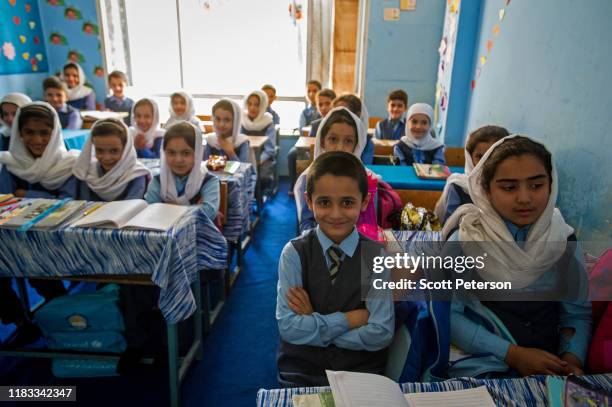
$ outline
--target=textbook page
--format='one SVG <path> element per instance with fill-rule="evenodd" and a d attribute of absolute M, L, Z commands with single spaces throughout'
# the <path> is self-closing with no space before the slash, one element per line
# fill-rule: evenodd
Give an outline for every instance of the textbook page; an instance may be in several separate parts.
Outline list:
<path fill-rule="evenodd" d="M 325 370 L 331 387 L 336 407 L 407 407 L 409 406 L 398 384 L 384 376 L 374 374 L 340 371 L 335 371 Z"/>
<path fill-rule="evenodd" d="M 432 392 L 410 393 L 404 395 L 409 407 L 436 407 L 440 406 L 451 407 L 495 407 L 495 404 L 485 385 L 475 388 L 462 390 L 438 392 Z"/>
<path fill-rule="evenodd" d="M 147 207 L 147 202 L 140 199 L 116 201 L 106 203 L 95 211 L 72 224 L 73 227 L 93 227 L 120 228 L 136 215 Z"/>
<path fill-rule="evenodd" d="M 170 229 L 177 220 L 191 208 L 188 206 L 176 205 L 161 203 L 156 203 L 150 205 L 127 222 L 122 228 L 162 231 L 166 231 Z"/>

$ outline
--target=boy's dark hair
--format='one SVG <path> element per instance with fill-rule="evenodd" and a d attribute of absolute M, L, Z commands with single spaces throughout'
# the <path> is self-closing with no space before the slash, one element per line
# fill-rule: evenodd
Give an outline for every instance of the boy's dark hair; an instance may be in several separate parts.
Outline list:
<path fill-rule="evenodd" d="M 545 168 L 550 181 L 552 184 L 552 160 L 550 152 L 541 144 L 522 136 L 519 136 L 506 140 L 492 151 L 489 157 L 483 166 L 481 181 L 481 185 L 486 191 L 490 191 L 490 184 L 500 163 L 511 157 L 516 157 L 524 155 L 529 155 L 533 156 L 541 161 Z"/>
<path fill-rule="evenodd" d="M 496 142 L 510 134 L 507 129 L 503 127 L 494 125 L 488 125 L 479 128 L 471 133 L 468 137 L 466 145 L 466 149 L 470 155 L 473 153 L 479 143 L 485 143 Z"/>
<path fill-rule="evenodd" d="M 232 115 L 232 120 L 234 113 L 233 106 L 229 101 L 225 100 L 220 100 L 214 104 L 212 108 L 212 112 L 213 116 L 218 109 L 221 109 L 230 112 Z"/>
<path fill-rule="evenodd" d="M 361 116 L 362 104 L 361 100 L 356 96 L 352 94 L 345 94 L 340 96 L 333 100 L 333 106 L 336 107 L 341 103 L 346 106 L 349 110 L 357 116 Z"/>
<path fill-rule="evenodd" d="M 57 77 L 56 76 L 52 76 L 43 80 L 43 91 L 47 91 L 49 89 L 59 89 L 63 91 L 66 95 L 68 93 L 68 89 L 66 84 Z"/>
<path fill-rule="evenodd" d="M 162 148 L 165 150 L 169 142 L 173 139 L 182 138 L 191 148 L 195 150 L 195 144 L 196 136 L 194 126 L 187 122 L 180 122 L 171 126 L 165 133 L 163 140 Z"/>
<path fill-rule="evenodd" d="M 326 88 L 325 89 L 319 90 L 316 95 L 316 100 L 318 100 L 321 96 L 330 98 L 332 100 L 336 98 L 336 94 L 335 93 L 332 89 Z"/>
<path fill-rule="evenodd" d="M 400 89 L 398 89 L 390 92 L 387 98 L 387 103 L 388 103 L 394 100 L 398 100 L 402 102 L 403 102 L 406 107 L 408 106 L 408 96 L 406 92 Z"/>
<path fill-rule="evenodd" d="M 361 161 L 352 154 L 340 151 L 322 153 L 313 163 L 308 173 L 306 188 L 306 192 L 310 198 L 314 192 L 315 184 L 322 176 L 329 174 L 336 176 L 343 176 L 351 178 L 357 182 L 363 199 L 367 196 L 368 190 L 368 180 L 366 171 Z"/>
<path fill-rule="evenodd" d="M 358 131 L 357 126 L 352 116 L 347 112 L 343 110 L 339 110 L 332 113 L 325 122 L 324 126 L 321 129 L 321 136 L 320 141 L 322 145 L 324 145 L 324 141 L 327 134 L 332 125 L 338 123 L 344 123 L 349 125 L 353 128 L 355 133 L 356 142 L 358 145 Z"/>
<path fill-rule="evenodd" d="M 310 80 L 307 82 L 307 86 L 310 85 L 315 85 L 320 91 L 322 88 L 322 87 L 321 83 L 317 80 Z"/>
<path fill-rule="evenodd" d="M 49 110 L 46 106 L 36 104 L 32 104 L 19 109 L 19 114 L 18 127 L 20 132 L 24 126 L 29 120 L 34 119 L 42 121 L 49 127 L 53 130 L 54 126 L 55 118 L 53 112 Z"/>
<path fill-rule="evenodd" d="M 125 146 L 127 142 L 127 130 L 125 126 L 122 121 L 111 118 L 98 120 L 94 125 L 91 130 L 91 135 L 92 139 L 95 137 L 116 136 L 120 138 L 123 146 Z"/>
<path fill-rule="evenodd" d="M 261 90 L 266 91 L 264 90 L 269 90 L 273 91 L 274 95 L 276 95 L 276 89 L 273 85 L 269 84 L 264 84 L 261 89 Z"/>
<path fill-rule="evenodd" d="M 128 84 L 128 80 L 126 75 L 124 72 L 117 70 L 113 71 L 108 75 L 108 81 L 109 83 L 112 78 L 119 79 L 124 83 L 127 85 Z"/>

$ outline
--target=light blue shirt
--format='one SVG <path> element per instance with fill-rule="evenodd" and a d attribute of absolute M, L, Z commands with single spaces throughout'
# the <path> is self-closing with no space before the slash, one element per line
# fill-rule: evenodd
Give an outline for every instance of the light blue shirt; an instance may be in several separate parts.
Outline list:
<path fill-rule="evenodd" d="M 411 149 L 414 163 L 425 164 L 445 164 L 445 155 L 444 148 L 440 148 L 435 151 L 432 161 L 428 162 L 426 155 L 427 150 L 421 150 L 414 148 Z M 408 165 L 409 159 L 408 161 L 403 152 L 396 143 L 393 149 L 393 155 L 399 159 L 399 165 Z M 398 144 L 402 142 L 401 140 Z"/>
<path fill-rule="evenodd" d="M 299 315 L 290 310 L 286 297 L 289 287 L 302 287 L 302 268 L 298 253 L 290 242 L 285 245 L 279 263 L 279 278 L 277 290 L 277 303 L 276 314 L 280 335 L 285 341 L 297 345 L 305 345 L 326 347 L 332 344 L 345 349 L 356 350 L 376 351 L 387 347 L 393 339 L 394 327 L 394 311 L 393 302 L 390 291 L 385 292 L 382 298 L 377 292 L 377 298 L 371 298 L 375 295 L 369 295 L 365 302 L 369 315 L 368 324 L 354 329 L 349 329 L 348 321 L 344 313 L 336 312 L 325 315 L 315 312 L 310 315 Z M 354 229 L 339 245 L 343 253 L 342 258 L 353 256 L 359 243 L 359 233 Z M 328 248 L 334 244 L 317 226 L 316 235 L 322 248 L 324 257 L 329 268 L 332 261 L 326 253 Z M 380 278 L 386 278 L 387 274 L 383 273 Z"/>
<path fill-rule="evenodd" d="M 300 129 L 311 124 L 311 122 L 317 119 L 321 117 L 320 116 L 315 106 L 313 105 L 308 105 L 302 112 L 300 116 L 299 126 Z"/>
<path fill-rule="evenodd" d="M 217 215 L 220 203 L 220 186 L 216 177 L 204 183 L 201 188 L 200 193 L 202 200 L 202 209 L 208 218 L 214 221 Z M 149 203 L 158 203 L 163 202 L 161 196 L 161 188 L 160 183 L 157 177 L 154 177 L 148 187 L 144 199 Z M 177 192 L 181 196 L 184 190 L 189 176 L 181 177 L 174 175 Z"/>

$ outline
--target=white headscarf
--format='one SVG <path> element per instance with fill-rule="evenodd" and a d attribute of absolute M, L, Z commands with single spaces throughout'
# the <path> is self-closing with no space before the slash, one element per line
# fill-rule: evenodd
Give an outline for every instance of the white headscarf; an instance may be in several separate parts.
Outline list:
<path fill-rule="evenodd" d="M 195 116 L 195 109 L 192 97 L 186 92 L 182 90 L 175 92 L 171 95 L 169 109 L 170 116 L 168 120 L 164 125 L 164 128 L 168 128 L 172 125 L 181 121 L 187 121 L 191 123 L 198 128 L 201 127 L 201 123 L 199 119 Z M 185 100 L 186 104 L 186 108 L 185 113 L 181 115 L 177 115 L 174 111 L 172 107 L 172 98 L 175 96 L 180 96 Z"/>
<path fill-rule="evenodd" d="M 132 139 L 134 139 L 138 133 L 143 133 L 147 141 L 146 146 L 151 149 L 156 139 L 164 135 L 165 131 L 159 127 L 159 109 L 157 103 L 153 99 L 147 98 L 143 98 L 136 103 L 132 106 L 131 117 L 131 125 L 129 129 L 132 134 Z M 153 107 L 153 122 L 150 128 L 146 132 L 139 128 L 137 124 L 135 115 L 135 111 L 137 104 L 142 100 L 146 100 L 150 102 Z"/>
<path fill-rule="evenodd" d="M 446 239 L 452 230 L 459 226 L 459 241 L 469 243 L 462 246 L 465 255 L 481 256 L 483 251 L 487 252 L 486 268 L 478 271 L 484 280 L 498 282 L 509 281 L 513 283 L 513 288 L 520 289 L 528 286 L 537 280 L 557 262 L 564 253 L 568 238 L 574 231 L 572 227 L 566 224 L 561 213 L 555 206 L 558 193 L 558 179 L 553 160 L 551 183 L 551 190 L 547 206 L 535 223 L 531 225 L 527 238 L 522 249 L 515 241 L 503 219 L 492 206 L 487 193 L 481 185 L 483 166 L 496 148 L 503 143 L 520 135 L 513 134 L 496 142 L 485 154 L 468 177 L 469 192 L 474 204 L 463 205 L 447 220 L 442 233 Z M 499 245 L 490 244 L 492 242 L 504 242 Z"/>
<path fill-rule="evenodd" d="M 268 98 L 265 92 L 260 90 L 255 90 L 245 97 L 243 101 L 243 105 L 242 126 L 248 131 L 260 131 L 264 129 L 273 122 L 273 118 L 270 113 L 266 112 L 268 105 Z M 260 99 L 259 112 L 255 119 L 251 120 L 248 115 L 247 105 L 248 99 L 252 96 L 256 96 Z"/>
<path fill-rule="evenodd" d="M 443 223 L 445 221 L 444 217 L 446 208 L 446 203 L 448 194 L 453 184 L 458 185 L 465 193 L 469 193 L 468 188 L 468 178 L 474 167 L 471 156 L 465 147 L 464 150 L 465 161 L 464 168 L 464 173 L 452 173 L 446 180 L 442 195 L 438 200 L 435 207 L 434 212 Z"/>
<path fill-rule="evenodd" d="M 233 121 L 232 134 L 231 136 L 234 147 L 238 147 L 248 140 L 248 139 L 245 135 L 240 133 L 242 123 L 241 122 L 242 115 L 242 111 L 239 104 L 231 99 L 224 98 L 219 101 L 224 101 L 230 103 L 232 107 Z M 221 148 L 218 142 L 217 130 L 218 129 L 214 128 L 215 132 L 210 134 L 206 135 L 206 142 L 213 147 L 219 149 Z"/>
<path fill-rule="evenodd" d="M 202 142 L 202 134 L 201 130 L 189 122 L 184 122 L 189 124 L 194 129 L 195 135 L 195 155 L 194 166 L 189 174 L 183 195 L 179 196 L 176 187 L 175 176 L 166 161 L 165 153 L 162 148 L 161 154 L 160 187 L 161 198 L 163 202 L 167 202 L 176 203 L 182 205 L 189 205 L 191 199 L 199 193 L 205 176 L 207 172 L 206 166 L 202 166 L 203 147 Z"/>
<path fill-rule="evenodd" d="M 110 119 L 96 121 L 92 128 L 92 133 L 97 125 L 111 122 L 116 125 L 124 128 L 127 135 L 127 139 L 120 159 L 113 168 L 101 176 L 98 160 L 95 157 L 91 135 L 84 145 L 80 155 L 77 159 L 73 169 L 73 173 L 75 177 L 85 182 L 91 190 L 106 201 L 112 201 L 122 194 L 129 182 L 141 176 L 150 174 L 149 170 L 137 160 L 137 155 L 132 136 L 127 127 L 122 121 Z"/>
<path fill-rule="evenodd" d="M 20 93 L 9 93 L 0 99 L 0 106 L 5 103 L 10 103 L 15 105 L 19 108 L 27 103 L 31 103 L 31 99 L 27 95 Z M 11 134 L 11 130 L 9 125 L 3 121 L 0 116 L 0 124 L 8 129 L 2 133 L 5 137 L 9 138 Z"/>
<path fill-rule="evenodd" d="M 55 190 L 65 183 L 72 174 L 72 170 L 76 157 L 76 152 L 67 152 L 61 130 L 61 125 L 55 109 L 46 102 L 33 102 L 23 105 L 17 112 L 11 131 L 10 149 L 0 153 L 0 163 L 5 165 L 12 174 L 32 184 L 39 183 L 48 190 Z M 53 127 L 50 139 L 41 157 L 34 158 L 22 141 L 19 129 L 19 118 L 24 109 L 31 106 L 38 106 L 49 111 L 53 118 Z"/>
<path fill-rule="evenodd" d="M 71 101 L 81 99 L 87 96 L 93 92 L 91 88 L 85 85 L 86 77 L 84 72 L 82 68 L 78 63 L 73 62 L 69 62 L 64 65 L 60 77 L 65 83 L 65 79 L 64 70 L 68 67 L 76 66 L 78 73 L 79 77 L 79 81 L 77 85 L 72 88 L 68 88 L 68 101 Z"/>
<path fill-rule="evenodd" d="M 405 134 L 400 140 L 411 148 L 427 151 L 433 150 L 444 145 L 441 141 L 432 137 L 431 129 L 433 124 L 433 119 L 434 115 L 433 108 L 429 105 L 425 103 L 416 103 L 411 105 L 407 113 L 406 118 Z M 410 130 L 409 122 L 410 118 L 417 114 L 424 114 L 429 118 L 430 130 L 424 137 L 419 139 L 414 136 Z"/>

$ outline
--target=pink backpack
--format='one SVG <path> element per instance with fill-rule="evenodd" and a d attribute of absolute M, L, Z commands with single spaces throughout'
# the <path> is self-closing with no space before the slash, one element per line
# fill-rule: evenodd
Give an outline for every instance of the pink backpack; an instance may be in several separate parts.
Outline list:
<path fill-rule="evenodd" d="M 377 217 L 378 225 L 385 229 L 391 228 L 395 229 L 399 229 L 401 214 L 403 207 L 400 197 L 389 184 L 379 179 L 378 184 L 378 202 L 377 200 L 378 210 Z"/>

